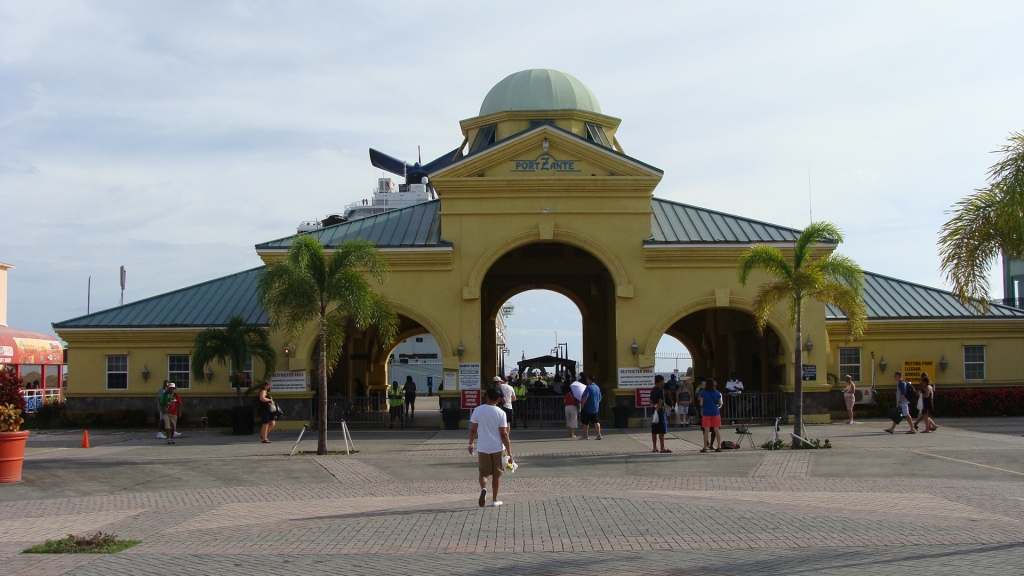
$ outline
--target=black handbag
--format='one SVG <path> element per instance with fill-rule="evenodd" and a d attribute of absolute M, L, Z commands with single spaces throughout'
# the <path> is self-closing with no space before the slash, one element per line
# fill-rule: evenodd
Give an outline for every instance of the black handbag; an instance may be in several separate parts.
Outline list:
<path fill-rule="evenodd" d="M 889 412 L 888 416 L 895 424 L 899 424 L 903 419 L 904 417 L 900 408 L 895 408 Z"/>

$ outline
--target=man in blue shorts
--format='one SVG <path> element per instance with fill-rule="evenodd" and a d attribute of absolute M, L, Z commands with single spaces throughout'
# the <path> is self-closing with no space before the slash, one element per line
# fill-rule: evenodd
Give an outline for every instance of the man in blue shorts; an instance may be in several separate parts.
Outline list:
<path fill-rule="evenodd" d="M 598 415 L 600 404 L 602 397 L 600 389 L 596 384 L 592 375 L 586 377 L 587 385 L 583 392 L 581 400 L 581 422 L 583 426 L 583 432 L 582 440 L 589 440 L 589 428 L 592 423 L 597 433 L 596 440 L 602 440 L 601 426 L 598 420 Z"/>

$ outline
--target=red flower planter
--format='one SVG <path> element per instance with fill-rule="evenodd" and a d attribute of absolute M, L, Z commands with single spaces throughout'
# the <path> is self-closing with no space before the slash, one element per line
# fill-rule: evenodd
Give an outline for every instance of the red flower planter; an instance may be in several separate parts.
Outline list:
<path fill-rule="evenodd" d="M 29 431 L 20 431 L 18 432 L 0 432 L 0 483 L 15 482 L 20 481 L 25 450 L 26 441 L 29 436 Z"/>

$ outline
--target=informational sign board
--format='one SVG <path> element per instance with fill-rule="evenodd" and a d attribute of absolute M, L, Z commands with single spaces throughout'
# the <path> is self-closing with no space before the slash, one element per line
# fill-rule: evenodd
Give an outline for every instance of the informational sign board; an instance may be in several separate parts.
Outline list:
<path fill-rule="evenodd" d="M 481 390 L 461 390 L 461 405 L 463 409 L 473 409 L 480 405 Z"/>
<path fill-rule="evenodd" d="M 813 365 L 803 364 L 803 374 L 802 381 L 817 381 L 817 366 Z"/>
<path fill-rule="evenodd" d="M 464 390 L 480 390 L 481 386 L 480 369 L 480 363 L 459 363 L 459 389 Z"/>
<path fill-rule="evenodd" d="M 449 391 L 458 390 L 457 382 L 458 378 L 458 373 L 453 371 L 444 372 L 442 385 L 444 390 Z"/>
<path fill-rule="evenodd" d="M 905 381 L 909 381 L 915 383 L 920 383 L 921 373 L 927 373 L 930 379 L 934 379 L 936 375 L 935 368 L 935 361 L 932 359 L 912 359 L 910 360 L 903 360 L 902 377 Z"/>
<path fill-rule="evenodd" d="M 654 368 L 625 367 L 627 368 L 619 368 L 618 385 L 621 388 L 632 388 L 653 387 L 655 374 Z"/>
<path fill-rule="evenodd" d="M 651 400 L 651 395 L 652 387 L 647 387 L 643 388 L 635 388 L 635 395 L 636 407 L 641 408 L 646 408 L 653 407 Z"/>
<path fill-rule="evenodd" d="M 271 390 L 275 392 L 307 391 L 307 374 L 303 371 L 280 371 L 274 373 L 271 379 Z"/>

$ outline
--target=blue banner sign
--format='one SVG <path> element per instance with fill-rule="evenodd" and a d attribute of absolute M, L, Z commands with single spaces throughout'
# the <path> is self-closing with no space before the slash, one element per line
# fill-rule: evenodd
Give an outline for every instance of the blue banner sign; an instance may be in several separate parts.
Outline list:
<path fill-rule="evenodd" d="M 543 171 L 566 172 L 580 172 L 574 165 L 580 160 L 559 160 L 548 154 L 543 154 L 532 160 L 514 160 L 515 168 L 510 172 L 530 172 Z"/>

